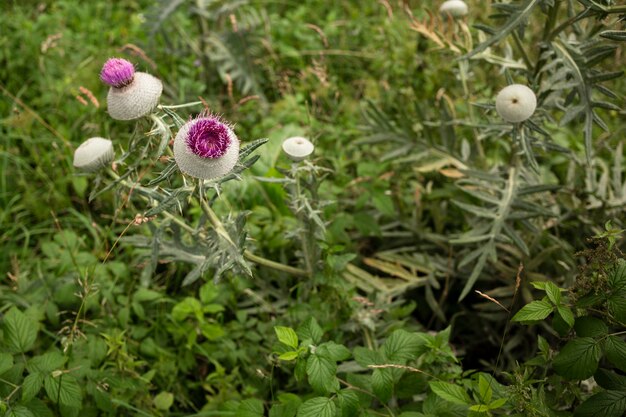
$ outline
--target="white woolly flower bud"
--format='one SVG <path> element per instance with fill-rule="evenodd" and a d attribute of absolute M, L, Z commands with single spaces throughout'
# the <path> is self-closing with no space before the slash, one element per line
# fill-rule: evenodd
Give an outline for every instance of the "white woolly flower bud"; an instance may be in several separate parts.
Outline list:
<path fill-rule="evenodd" d="M 140 118 L 150 113 L 158 104 L 163 88 L 161 81 L 149 74 L 141 72 L 135 72 L 134 65 L 125 59 L 117 58 L 110 58 L 104 65 L 100 75 L 101 80 L 111 87 L 107 95 L 108 111 L 112 118 L 119 120 L 131 120 Z"/>
<path fill-rule="evenodd" d="M 73 166 L 85 172 L 94 172 L 110 164 L 114 158 L 114 152 L 112 142 L 107 139 L 99 137 L 94 137 L 88 139 L 77 148 L 74 153 Z"/>
<path fill-rule="evenodd" d="M 441 4 L 439 10 L 440 14 L 446 17 L 450 16 L 454 18 L 459 18 L 464 16 L 468 14 L 468 6 L 464 1 L 460 0 L 448 0 Z"/>
<path fill-rule="evenodd" d="M 507 122 L 516 123 L 522 122 L 532 116 L 536 108 L 537 100 L 533 91 L 525 85 L 517 84 L 513 84 L 502 89 L 498 94 L 496 98 L 496 109 L 499 115 Z"/>
<path fill-rule="evenodd" d="M 162 84 L 160 80 L 149 74 L 140 72 L 136 72 L 131 83 L 121 88 L 111 87 L 107 97 L 108 111 L 111 117 L 117 120 L 131 120 L 140 118 L 150 113 L 158 104 L 162 91 Z"/>
<path fill-rule="evenodd" d="M 229 173 L 234 167 L 238 161 L 240 144 L 238 139 L 231 127 L 221 121 L 218 117 L 210 115 L 203 115 L 188 122 L 181 127 L 174 141 L 174 157 L 179 168 L 182 172 L 191 176 L 202 179 L 212 179 L 221 177 Z"/>
<path fill-rule="evenodd" d="M 282 149 L 288 157 L 294 161 L 300 161 L 306 158 L 313 153 L 315 148 L 313 144 L 307 139 L 303 137 L 292 137 L 285 140 L 282 145 Z"/>

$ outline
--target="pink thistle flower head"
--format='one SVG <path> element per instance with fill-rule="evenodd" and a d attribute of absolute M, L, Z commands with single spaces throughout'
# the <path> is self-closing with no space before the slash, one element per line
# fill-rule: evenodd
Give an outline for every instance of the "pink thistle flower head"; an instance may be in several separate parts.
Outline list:
<path fill-rule="evenodd" d="M 231 130 L 226 124 L 222 123 L 218 117 L 214 116 L 210 116 L 197 119 L 190 127 L 186 139 L 186 143 L 192 153 L 202 158 L 209 158 L 213 159 L 222 157 L 228 149 L 231 143 Z"/>
<path fill-rule="evenodd" d="M 109 86 L 116 88 L 121 88 L 128 85 L 133 81 L 135 74 L 135 69 L 132 63 L 124 59 L 118 58 L 110 58 L 104 64 L 100 74 L 100 79 Z"/>

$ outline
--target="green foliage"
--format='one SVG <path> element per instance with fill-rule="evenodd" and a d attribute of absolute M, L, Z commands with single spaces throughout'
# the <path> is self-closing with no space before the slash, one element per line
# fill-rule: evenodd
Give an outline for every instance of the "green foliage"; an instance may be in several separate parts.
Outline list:
<path fill-rule="evenodd" d="M 530 0 L 507 2 L 471 2 L 468 17 L 451 21 L 436 14 L 440 2 L 340 1 L 267 2 L 262 0 L 81 2 L 63 0 L 0 4 L 0 235 L 1 253 L 0 416 L 234 416 L 431 417 L 512 415 L 523 416 L 620 416 L 626 412 L 625 381 L 626 266 L 623 237 L 626 196 L 623 133 L 623 6 L 611 1 Z M 197 182 L 181 174 L 171 156 L 170 143 L 180 125 L 205 107 L 234 123 L 242 145 L 239 163 L 232 173 L 216 181 Z M 110 120 L 105 109 L 106 88 L 97 77 L 106 56 L 122 56 L 165 82 L 161 105 L 149 118 L 127 123 Z M 496 92 L 511 82 L 528 85 L 537 95 L 538 107 L 532 118 L 515 125 L 502 122 L 492 106 Z M 112 138 L 117 156 L 113 167 L 96 174 L 77 174 L 72 167 L 72 150 L 91 135 Z M 291 136 L 306 136 L 315 142 L 315 154 L 296 164 L 280 152 L 282 140 Z"/>

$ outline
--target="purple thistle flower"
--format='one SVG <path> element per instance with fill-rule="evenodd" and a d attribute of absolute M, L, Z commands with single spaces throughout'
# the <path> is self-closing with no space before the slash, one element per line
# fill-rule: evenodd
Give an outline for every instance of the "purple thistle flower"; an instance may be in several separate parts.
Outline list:
<path fill-rule="evenodd" d="M 223 123 L 216 116 L 210 116 L 197 119 L 189 129 L 186 139 L 186 144 L 192 153 L 202 158 L 219 158 L 223 156 L 229 148 L 231 141 L 229 133 L 230 129 L 227 125 Z"/>
<path fill-rule="evenodd" d="M 110 58 L 105 63 L 100 74 L 100 79 L 109 86 L 117 88 L 121 88 L 130 84 L 134 80 L 135 70 L 133 64 L 125 59 L 117 58 Z"/>

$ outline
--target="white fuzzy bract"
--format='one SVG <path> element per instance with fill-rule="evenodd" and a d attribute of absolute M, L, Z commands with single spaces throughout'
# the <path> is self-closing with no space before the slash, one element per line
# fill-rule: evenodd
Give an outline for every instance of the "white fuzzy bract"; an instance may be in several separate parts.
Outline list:
<path fill-rule="evenodd" d="M 498 113 L 505 121 L 513 123 L 518 123 L 526 120 L 533 115 L 537 105 L 537 100 L 533 91 L 525 85 L 517 84 L 513 84 L 502 89 L 498 94 L 496 98 L 496 109 Z"/>
<path fill-rule="evenodd" d="M 140 72 L 136 72 L 132 81 L 129 85 L 119 88 L 111 87 L 108 93 L 107 101 L 108 105 L 108 111 L 111 117 L 117 120 L 131 120 L 140 118 L 150 113 L 158 104 L 163 88 L 161 81 L 150 74 Z"/>
<path fill-rule="evenodd" d="M 213 179 L 221 177 L 229 173 L 234 167 L 238 161 L 240 145 L 239 141 L 232 129 L 228 128 L 228 132 L 230 139 L 230 143 L 227 150 L 221 157 L 215 158 L 204 158 L 194 154 L 187 144 L 187 139 L 190 127 L 198 120 L 195 119 L 188 122 L 181 127 L 175 138 L 173 148 L 175 160 L 181 172 L 196 178 L 205 179 Z"/>
<path fill-rule="evenodd" d="M 303 137 L 292 137 L 285 140 L 282 145 L 282 149 L 288 157 L 294 161 L 300 161 L 306 158 L 313 153 L 315 148 L 313 144 L 307 139 Z"/>
<path fill-rule="evenodd" d="M 468 6 L 464 1 L 460 0 L 448 0 L 441 4 L 439 10 L 440 14 L 446 17 L 450 16 L 454 18 L 462 17 L 468 14 Z"/>
<path fill-rule="evenodd" d="M 74 153 L 73 166 L 85 172 L 94 172 L 106 166 L 111 163 L 114 157 L 114 152 L 112 142 L 107 139 L 99 137 L 94 137 L 88 139 L 77 148 Z"/>

